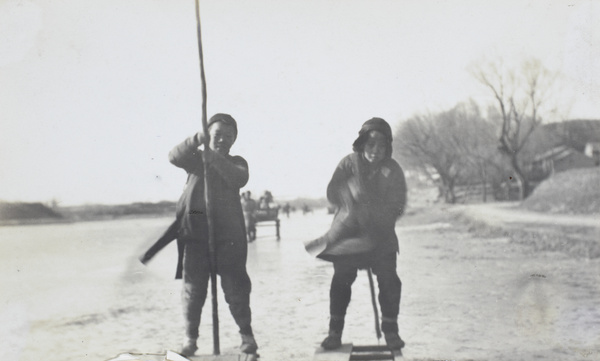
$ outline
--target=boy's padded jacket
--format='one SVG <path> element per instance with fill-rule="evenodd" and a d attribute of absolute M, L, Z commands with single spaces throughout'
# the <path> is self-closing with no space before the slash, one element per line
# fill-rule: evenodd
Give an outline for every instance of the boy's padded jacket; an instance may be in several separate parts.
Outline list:
<path fill-rule="evenodd" d="M 218 266 L 237 264 L 242 267 L 246 263 L 247 251 L 247 243 L 245 227 L 239 191 L 247 183 L 249 176 L 248 165 L 244 158 L 237 156 L 223 156 L 214 152 L 214 156 L 209 169 L 209 178 L 211 213 L 211 219 L 213 224 Z M 189 174 L 185 189 L 177 204 L 177 218 L 180 223 L 177 237 L 187 242 L 199 242 L 205 246 L 208 252 L 208 232 L 206 218 L 206 203 L 204 197 L 204 165 L 202 157 L 202 151 L 197 148 L 202 144 L 200 133 L 186 139 L 169 153 L 169 159 L 172 164 L 185 170 Z"/>
<path fill-rule="evenodd" d="M 406 203 L 406 196 L 407 190 L 403 171 L 397 162 L 389 157 L 384 159 L 376 169 L 369 171 L 369 165 L 361 153 L 355 152 L 343 158 L 338 165 L 327 188 L 327 199 L 338 208 L 331 227 L 348 221 L 347 214 L 353 214 L 360 232 L 347 238 L 357 238 L 374 244 L 374 249 L 369 256 L 377 258 L 384 254 L 397 253 L 399 249 L 395 228 L 396 221 L 403 214 Z M 354 188 L 352 198 L 348 193 L 348 188 Z M 326 259 L 327 248 L 319 257 Z"/>

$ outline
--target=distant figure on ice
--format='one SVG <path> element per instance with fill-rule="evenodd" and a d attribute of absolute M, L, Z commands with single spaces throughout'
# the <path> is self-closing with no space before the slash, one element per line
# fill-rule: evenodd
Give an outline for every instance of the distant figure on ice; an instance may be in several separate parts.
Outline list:
<path fill-rule="evenodd" d="M 335 170 L 327 189 L 328 200 L 337 208 L 330 230 L 323 236 L 305 245 L 308 252 L 322 259 L 333 262 L 334 272 L 330 290 L 330 310 L 329 333 L 322 343 L 322 347 L 330 350 L 340 347 L 346 312 L 351 298 L 351 287 L 357 276 L 357 269 L 370 269 L 377 277 L 379 288 L 379 299 L 382 315 L 381 327 L 387 344 L 391 349 L 398 350 L 405 345 L 399 335 L 397 319 L 399 312 L 401 292 L 401 282 L 396 271 L 396 261 L 399 248 L 395 228 L 396 221 L 403 213 L 406 203 L 406 186 L 403 171 L 396 161 L 391 158 L 392 150 L 392 132 L 388 123 L 380 118 L 372 118 L 363 124 L 358 137 L 353 144 L 353 152 L 342 159 Z"/>
<path fill-rule="evenodd" d="M 221 285 L 232 315 L 239 328 L 242 340 L 241 351 L 253 355 L 257 349 L 251 325 L 251 310 L 249 305 L 251 286 L 251 282 L 246 270 L 247 246 L 243 214 L 239 194 L 240 189 L 247 183 L 249 176 L 248 165 L 243 157 L 229 155 L 230 149 L 237 137 L 237 123 L 229 114 L 215 114 L 208 122 L 210 141 L 203 151 L 199 149 L 204 140 L 203 134 L 198 133 L 176 146 L 169 154 L 170 162 L 188 172 L 188 180 L 184 191 L 177 204 L 177 218 L 179 222 L 178 238 L 183 244 L 183 255 L 182 266 L 183 282 L 182 299 L 184 315 L 185 337 L 181 353 L 186 356 L 193 355 L 198 348 L 197 343 L 201 313 L 206 298 L 210 272 L 210 263 L 208 239 L 208 224 L 204 194 L 204 166 L 202 153 L 206 152 L 210 168 L 211 216 L 214 232 L 218 274 L 221 278 Z"/>
<path fill-rule="evenodd" d="M 290 205 L 291 204 L 287 203 L 282 207 L 283 212 L 285 213 L 287 218 L 289 218 L 290 210 Z"/>
<path fill-rule="evenodd" d="M 312 213 L 312 208 L 311 208 L 306 204 L 304 203 L 302 207 L 303 216 L 304 215 L 308 213 Z"/>
<path fill-rule="evenodd" d="M 244 215 L 246 230 L 248 238 L 248 241 L 253 242 L 256 238 L 256 218 L 255 214 L 257 207 L 257 203 L 252 197 L 250 191 L 246 191 L 242 196 L 242 207 Z"/>
<path fill-rule="evenodd" d="M 270 205 L 273 201 L 273 197 L 271 192 L 267 190 L 264 193 L 259 199 L 259 209 L 270 209 L 271 207 Z"/>

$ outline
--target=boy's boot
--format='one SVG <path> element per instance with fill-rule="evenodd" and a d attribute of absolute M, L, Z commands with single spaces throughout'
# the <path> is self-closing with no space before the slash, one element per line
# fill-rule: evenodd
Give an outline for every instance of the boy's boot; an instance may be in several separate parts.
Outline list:
<path fill-rule="evenodd" d="M 254 337 L 252 333 L 248 334 L 245 334 L 241 333 L 242 343 L 240 347 L 240 351 L 243 353 L 250 354 L 255 354 L 257 351 L 258 347 Z"/>
<path fill-rule="evenodd" d="M 329 326 L 329 332 L 327 337 L 322 341 L 321 347 L 327 350 L 331 350 L 339 348 L 342 345 L 341 338 L 344 326 L 344 318 L 342 317 L 331 316 Z"/>
<path fill-rule="evenodd" d="M 195 353 L 198 349 L 196 342 L 197 340 L 193 338 L 185 338 L 180 354 L 187 357 L 187 356 L 191 356 L 195 354 Z"/>
<path fill-rule="evenodd" d="M 382 332 L 384 333 L 384 337 L 387 345 L 390 349 L 395 350 L 400 350 L 405 346 L 405 342 L 401 339 L 398 333 L 398 325 L 396 320 L 388 320 L 384 318 L 381 325 Z"/>

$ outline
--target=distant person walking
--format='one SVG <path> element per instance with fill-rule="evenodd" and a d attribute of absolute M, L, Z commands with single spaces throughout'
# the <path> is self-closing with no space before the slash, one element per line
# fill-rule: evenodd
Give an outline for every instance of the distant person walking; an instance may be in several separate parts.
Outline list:
<path fill-rule="evenodd" d="M 312 213 L 312 208 L 308 206 L 308 205 L 304 203 L 302 207 L 303 216 L 304 215 L 306 215 L 308 213 Z"/>
<path fill-rule="evenodd" d="M 287 218 L 289 218 L 290 210 L 291 207 L 289 203 L 286 203 L 282 208 L 283 212 L 285 213 Z"/>
<path fill-rule="evenodd" d="M 306 244 L 306 250 L 320 258 L 333 262 L 334 272 L 330 288 L 330 316 L 328 336 L 322 341 L 322 347 L 326 349 L 340 348 L 346 313 L 351 297 L 351 287 L 357 276 L 357 269 L 370 269 L 377 277 L 379 288 L 379 302 L 382 314 L 381 325 L 387 346 L 397 351 L 405 345 L 399 334 L 398 321 L 401 292 L 401 282 L 396 271 L 396 261 L 399 248 L 395 228 L 396 221 L 403 213 L 406 203 L 406 186 L 403 171 L 396 161 L 391 158 L 392 150 L 392 132 L 388 123 L 380 118 L 372 118 L 363 124 L 358 137 L 353 144 L 353 152 L 342 159 L 335 170 L 327 189 L 327 198 L 337 209 L 331 228 L 324 236 Z"/>
<path fill-rule="evenodd" d="M 246 230 L 249 242 L 255 241 L 256 237 L 256 215 L 257 203 L 252 197 L 250 191 L 246 191 L 242 196 L 242 206 L 245 222 Z"/>
<path fill-rule="evenodd" d="M 210 173 L 212 223 L 214 227 L 215 244 L 217 257 L 217 268 L 225 298 L 242 338 L 241 351 L 250 354 L 256 353 L 257 347 L 251 325 L 251 310 L 249 305 L 251 286 L 251 282 L 246 270 L 247 246 L 243 214 L 240 201 L 239 190 L 247 183 L 249 175 L 247 162 L 241 156 L 230 156 L 229 151 L 237 137 L 237 123 L 229 114 L 215 114 L 208 122 L 210 144 L 204 144 L 204 150 L 199 150 L 205 138 L 199 133 L 186 139 L 169 153 L 170 162 L 176 166 L 184 169 L 188 175 L 186 187 L 177 205 L 177 218 L 179 222 L 178 238 L 183 244 L 183 282 L 182 299 L 184 315 L 185 337 L 181 353 L 186 356 L 193 355 L 198 348 L 197 343 L 201 313 L 205 302 L 210 274 L 210 264 L 208 238 L 208 224 L 204 194 L 204 166 L 202 153 L 206 152 Z"/>

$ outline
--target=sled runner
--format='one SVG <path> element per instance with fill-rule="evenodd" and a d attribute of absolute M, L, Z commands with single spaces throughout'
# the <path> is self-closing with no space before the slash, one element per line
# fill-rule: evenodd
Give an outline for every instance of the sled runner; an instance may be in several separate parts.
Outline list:
<path fill-rule="evenodd" d="M 181 359 L 173 360 L 168 361 L 255 361 L 259 360 L 259 354 L 232 353 L 230 354 L 218 355 L 197 355 L 186 357 L 181 356 L 180 355 Z"/>
<path fill-rule="evenodd" d="M 355 346 L 351 344 L 343 344 L 341 347 L 335 350 L 325 350 L 321 347 L 317 347 L 313 360 L 316 361 L 355 361 L 363 360 L 361 361 L 378 360 L 399 360 L 402 356 L 401 351 L 393 351 L 386 346 L 375 345 L 371 346 Z"/>

